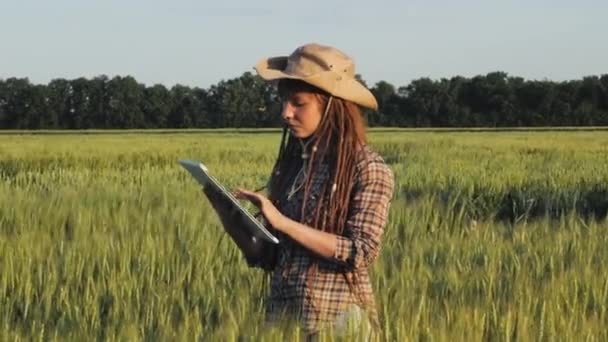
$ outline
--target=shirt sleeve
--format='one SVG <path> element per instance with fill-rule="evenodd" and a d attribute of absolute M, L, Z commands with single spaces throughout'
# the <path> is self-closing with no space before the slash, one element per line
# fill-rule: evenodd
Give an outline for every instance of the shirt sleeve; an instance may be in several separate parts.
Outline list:
<path fill-rule="evenodd" d="M 392 172 L 388 166 L 382 162 L 371 161 L 362 168 L 359 181 L 351 201 L 347 222 L 342 235 L 338 237 L 336 250 L 333 257 L 335 262 L 349 269 L 366 268 L 374 261 L 378 254 L 382 235 L 387 221 L 390 204 L 393 195 L 394 177 Z"/>

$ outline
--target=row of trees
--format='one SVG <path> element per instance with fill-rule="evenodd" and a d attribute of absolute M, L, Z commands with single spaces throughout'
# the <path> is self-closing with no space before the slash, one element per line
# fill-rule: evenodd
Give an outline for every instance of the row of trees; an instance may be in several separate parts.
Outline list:
<path fill-rule="evenodd" d="M 280 104 L 274 87 L 248 72 L 239 77 L 221 82 L 206 89 L 177 85 L 168 89 L 162 85 L 146 86 L 137 82 L 133 77 L 115 77 L 99 76 L 92 79 L 80 78 L 71 80 L 55 79 L 45 85 L 32 84 L 27 78 L 0 79 L 0 129 L 168 128 L 267 127 L 279 126 Z M 438 127 L 576 126 L 608 125 L 608 74 L 561 82 L 526 80 L 520 77 L 511 77 L 503 72 L 493 72 L 486 75 L 467 78 L 458 76 L 450 79 L 433 80 L 426 78 L 414 80 L 409 85 L 398 87 L 381 80 L 370 88 L 378 100 L 380 108 L 378 112 L 365 111 L 369 126 Z"/>

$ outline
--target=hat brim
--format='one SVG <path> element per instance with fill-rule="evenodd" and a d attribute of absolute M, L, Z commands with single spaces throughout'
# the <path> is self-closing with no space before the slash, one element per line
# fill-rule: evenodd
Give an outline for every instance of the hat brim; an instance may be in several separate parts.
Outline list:
<path fill-rule="evenodd" d="M 342 76 L 330 71 L 323 72 L 308 76 L 304 76 L 294 75 L 284 72 L 287 65 L 287 56 L 281 56 L 263 59 L 256 64 L 255 69 L 260 77 L 268 81 L 276 81 L 282 79 L 293 79 L 300 80 L 326 91 L 332 95 L 355 103 L 363 107 L 378 111 L 378 105 L 374 96 L 365 86 L 355 79 L 342 79 Z"/>

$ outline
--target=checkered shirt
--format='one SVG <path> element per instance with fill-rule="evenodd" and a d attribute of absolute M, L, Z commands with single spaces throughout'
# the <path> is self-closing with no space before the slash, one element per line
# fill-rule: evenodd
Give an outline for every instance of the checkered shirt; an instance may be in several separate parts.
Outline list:
<path fill-rule="evenodd" d="M 386 223 L 394 185 L 394 177 L 392 172 L 380 156 L 367 145 L 359 151 L 356 167 L 356 181 L 351 197 L 346 225 L 338 240 L 335 254 L 330 258 L 319 257 L 279 232 L 280 243 L 278 246 L 276 263 L 271 274 L 270 291 L 266 306 L 267 319 L 272 322 L 288 318 L 298 320 L 307 332 L 318 331 L 323 325 L 335 322 L 337 317 L 353 304 L 358 305 L 367 310 L 373 320 L 377 319 L 377 312 L 368 270 L 370 265 L 379 253 L 381 238 Z M 321 167 L 314 174 L 305 212 L 306 218 L 311 220 L 324 184 L 330 180 L 327 165 Z M 281 201 L 278 209 L 291 219 L 299 221 L 303 199 L 302 189 L 289 201 Z M 316 272 L 309 272 L 310 265 L 317 263 Z"/>

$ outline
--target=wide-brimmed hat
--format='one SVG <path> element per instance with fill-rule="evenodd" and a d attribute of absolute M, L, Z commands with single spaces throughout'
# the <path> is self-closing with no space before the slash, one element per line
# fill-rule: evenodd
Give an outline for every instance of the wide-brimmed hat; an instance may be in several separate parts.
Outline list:
<path fill-rule="evenodd" d="M 355 77 L 355 66 L 353 60 L 341 51 L 332 47 L 311 43 L 299 47 L 289 56 L 272 57 L 260 60 L 255 67 L 258 74 L 264 79 L 270 81 L 282 79 L 293 79 L 300 80 L 323 90 L 336 97 L 353 102 L 361 106 L 375 110 L 379 109 L 378 104 L 373 94 L 360 82 Z"/>

